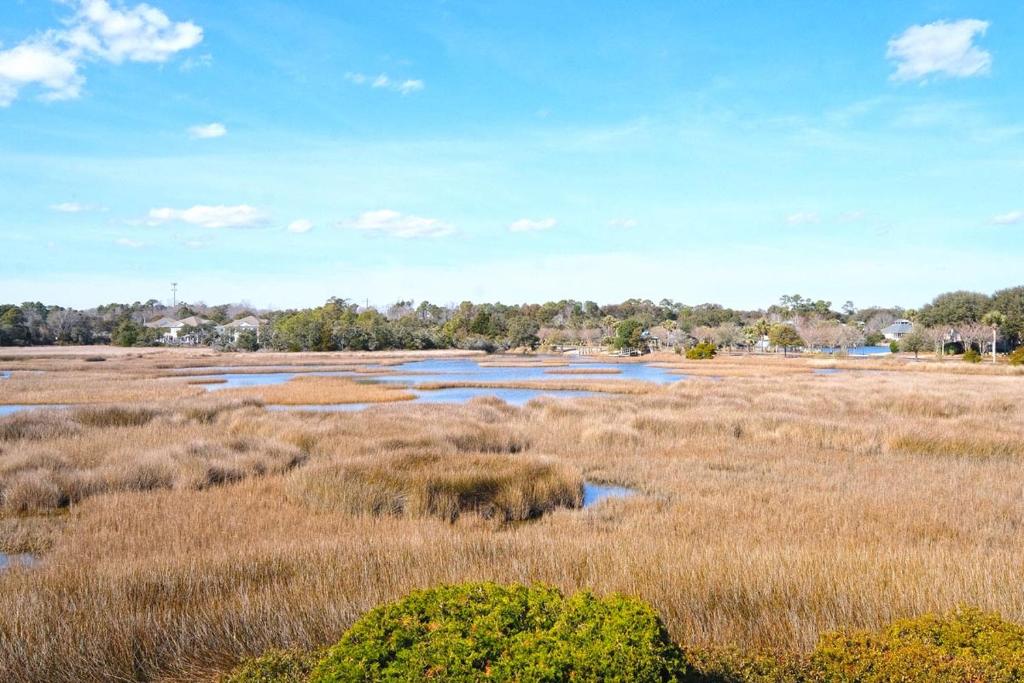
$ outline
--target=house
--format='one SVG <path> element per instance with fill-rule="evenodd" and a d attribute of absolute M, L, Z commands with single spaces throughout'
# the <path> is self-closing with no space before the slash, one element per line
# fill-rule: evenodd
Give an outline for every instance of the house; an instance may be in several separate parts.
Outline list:
<path fill-rule="evenodd" d="M 197 328 L 211 324 L 210 320 L 196 316 L 191 316 L 178 320 L 165 316 L 144 324 L 146 328 L 164 330 L 162 339 L 164 343 L 175 344 L 196 344 L 201 341 L 200 336 L 194 333 L 182 335 L 182 331 L 186 328 Z"/>
<path fill-rule="evenodd" d="M 266 320 L 260 319 L 253 315 L 249 315 L 217 327 L 219 333 L 231 335 L 233 342 L 238 342 L 240 335 L 244 332 L 251 331 L 255 333 L 257 341 L 259 341 L 260 331 L 260 327 L 267 324 Z"/>
<path fill-rule="evenodd" d="M 913 330 L 913 324 L 910 320 L 904 319 L 898 319 L 881 331 L 885 339 L 892 341 L 899 340 L 911 333 Z"/>

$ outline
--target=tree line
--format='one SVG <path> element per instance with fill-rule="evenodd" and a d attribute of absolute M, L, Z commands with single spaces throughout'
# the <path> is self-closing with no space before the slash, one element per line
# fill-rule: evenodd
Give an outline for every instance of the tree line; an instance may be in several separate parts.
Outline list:
<path fill-rule="evenodd" d="M 600 305 L 592 301 L 565 300 L 535 304 L 472 303 L 441 305 L 426 302 L 400 301 L 386 307 L 365 307 L 347 299 L 332 297 L 324 305 L 307 309 L 259 310 L 245 304 L 207 305 L 200 303 L 166 306 L 157 301 L 116 303 L 80 310 L 34 302 L 0 305 L 0 346 L 27 346 L 61 344 L 109 344 L 139 346 L 164 344 L 163 331 L 144 324 L 160 317 L 182 318 L 193 316 L 210 321 L 188 331 L 191 338 L 216 347 L 294 351 L 413 349 L 471 349 L 489 351 L 574 345 L 611 345 L 618 348 L 636 348 L 650 343 L 682 349 L 704 341 L 722 348 L 751 347 L 765 340 L 778 347 L 846 348 L 883 342 L 883 328 L 902 317 L 915 322 L 914 339 L 923 346 L 954 332 L 966 348 L 979 347 L 995 332 L 1001 344 L 1011 348 L 1024 342 L 1024 285 L 988 294 L 964 291 L 944 292 L 918 310 L 875 306 L 859 309 L 849 300 L 837 308 L 829 301 L 784 294 L 777 303 L 758 310 L 738 310 L 711 303 L 690 305 L 671 300 L 629 299 L 621 303 Z M 258 333 L 218 334 L 218 325 L 252 314 L 266 321 Z"/>

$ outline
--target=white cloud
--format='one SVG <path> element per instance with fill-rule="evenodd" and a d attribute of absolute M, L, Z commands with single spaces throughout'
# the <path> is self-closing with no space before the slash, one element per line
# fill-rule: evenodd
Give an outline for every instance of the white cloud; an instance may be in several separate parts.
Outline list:
<path fill-rule="evenodd" d="M 227 134 L 227 129 L 222 123 L 211 123 L 207 124 L 194 125 L 188 128 L 189 136 L 194 139 L 209 139 L 222 137 Z"/>
<path fill-rule="evenodd" d="M 91 211 L 103 210 L 102 208 L 94 205 L 83 204 L 76 202 L 63 202 L 49 206 L 51 210 L 62 213 L 81 213 Z"/>
<path fill-rule="evenodd" d="M 314 227 L 312 221 L 305 219 L 299 219 L 294 221 L 287 226 L 287 230 L 292 233 L 301 234 L 308 232 Z"/>
<path fill-rule="evenodd" d="M 1016 210 L 995 216 L 991 220 L 991 222 L 998 225 L 1010 225 L 1024 222 L 1024 210 Z"/>
<path fill-rule="evenodd" d="M 127 238 L 120 238 L 115 241 L 115 243 L 121 246 L 136 249 L 144 247 L 145 243 L 140 241 L 134 240 Z"/>
<path fill-rule="evenodd" d="M 508 226 L 508 229 L 513 232 L 519 232 L 542 231 L 552 229 L 557 225 L 557 221 L 552 217 L 541 219 L 532 219 L 524 218 L 515 221 Z"/>
<path fill-rule="evenodd" d="M 609 221 L 608 225 L 611 227 L 621 229 L 631 229 L 637 227 L 639 223 L 636 219 L 630 218 L 620 218 Z"/>
<path fill-rule="evenodd" d="M 0 106 L 8 106 L 15 100 L 22 88 L 34 84 L 44 89 L 41 99 L 48 101 L 74 99 L 80 96 L 85 80 L 78 70 L 88 61 L 99 60 L 120 64 L 126 61 L 143 62 L 164 62 L 176 53 L 190 48 L 201 42 L 204 33 L 200 27 L 190 22 L 172 22 L 161 10 L 143 3 L 131 8 L 113 8 L 107 0 L 67 0 L 77 10 L 61 29 L 52 29 L 24 41 L 12 48 L 0 51 Z"/>
<path fill-rule="evenodd" d="M 820 216 L 814 212 L 796 212 L 786 216 L 786 223 L 790 225 L 815 224 L 820 221 Z"/>
<path fill-rule="evenodd" d="M 179 67 L 179 71 L 187 73 L 202 68 L 209 68 L 213 63 L 213 55 L 206 53 L 195 57 L 188 57 L 182 61 Z"/>
<path fill-rule="evenodd" d="M 248 228 L 262 226 L 266 221 L 266 217 L 260 210 L 248 205 L 241 205 L 229 206 L 219 205 L 213 206 L 197 205 L 187 209 L 158 208 L 150 209 L 147 222 L 151 225 L 158 225 L 168 222 L 180 222 L 207 228 Z"/>
<path fill-rule="evenodd" d="M 865 212 L 861 210 L 853 210 L 851 211 L 845 211 L 839 214 L 838 218 L 842 222 L 849 223 L 862 221 L 866 216 Z"/>
<path fill-rule="evenodd" d="M 373 76 L 357 72 L 348 72 L 343 76 L 348 82 L 361 86 L 368 85 L 372 88 L 389 90 L 405 95 L 423 90 L 425 86 L 425 81 L 417 79 L 394 80 L 385 73 Z"/>
<path fill-rule="evenodd" d="M 975 36 L 983 36 L 990 24 L 986 21 L 975 19 L 964 19 L 956 21 L 939 21 L 924 25 L 914 25 L 888 42 L 887 58 L 895 62 L 896 70 L 890 78 L 895 81 L 907 81 L 923 79 L 932 74 L 957 78 L 963 78 L 987 74 L 991 70 L 992 54 L 974 45 Z"/>
<path fill-rule="evenodd" d="M 78 73 L 78 64 L 75 58 L 54 44 L 45 36 L 39 39 L 25 42 L 11 49 L 0 52 L 0 106 L 8 106 L 17 98 L 20 88 L 35 82 L 47 90 L 42 96 L 43 100 L 52 101 L 78 98 L 85 79 Z"/>
<path fill-rule="evenodd" d="M 380 233 L 400 238 L 443 237 L 455 232 L 454 226 L 436 219 L 403 214 L 389 209 L 363 212 L 354 220 L 343 222 L 342 226 L 363 231 Z"/>
<path fill-rule="evenodd" d="M 425 85 L 423 81 L 418 79 L 408 79 L 397 83 L 393 88 L 404 95 L 414 92 L 420 91 L 424 89 Z"/>

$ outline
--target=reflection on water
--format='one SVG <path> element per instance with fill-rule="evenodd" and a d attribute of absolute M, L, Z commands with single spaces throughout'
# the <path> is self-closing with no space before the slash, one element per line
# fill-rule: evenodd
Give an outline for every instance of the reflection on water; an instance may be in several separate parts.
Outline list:
<path fill-rule="evenodd" d="M 27 554 L 8 554 L 0 553 L 0 570 L 17 567 L 29 567 L 36 563 L 36 559 L 34 556 Z"/>
<path fill-rule="evenodd" d="M 613 498 L 626 498 L 635 495 L 636 491 L 630 488 L 616 485 L 604 484 L 598 484 L 587 482 L 584 485 L 583 508 L 590 507 L 606 499 Z"/>
<path fill-rule="evenodd" d="M 68 406 L 60 404 L 8 404 L 6 405 L 0 405 L 0 417 L 5 416 L 24 411 L 47 409 L 63 409 Z"/>
<path fill-rule="evenodd" d="M 588 373 L 556 374 L 549 373 L 550 366 L 514 367 L 481 366 L 477 361 L 468 359 L 435 359 L 408 362 L 387 368 L 388 374 L 372 375 L 346 370 L 341 371 L 307 372 L 228 373 L 196 376 L 181 375 L 181 379 L 204 380 L 223 380 L 216 383 L 200 384 L 208 391 L 280 384 L 291 380 L 298 376 L 339 376 L 356 377 L 363 381 L 412 385 L 418 403 L 464 403 L 476 397 L 495 396 L 512 405 L 522 405 L 535 398 L 546 396 L 561 398 L 593 396 L 596 392 L 514 388 L 455 387 L 428 391 L 415 389 L 416 385 L 425 383 L 546 381 L 552 383 L 582 381 L 609 381 L 630 380 L 666 384 L 687 379 L 684 375 L 673 374 L 667 369 L 640 363 L 573 362 L 569 367 L 574 369 L 619 370 L 616 374 Z M 362 404 L 345 404 L 334 406 L 274 406 L 273 410 L 299 410 L 336 411 L 359 410 L 368 406 Z"/>
<path fill-rule="evenodd" d="M 304 372 L 300 373 L 292 372 L 246 373 L 229 373 L 213 375 L 187 376 L 181 377 L 190 380 L 223 380 L 216 383 L 202 384 L 208 391 L 214 391 L 232 388 L 238 388 L 281 384 L 299 376 L 353 376 L 359 374 L 351 371 L 327 371 L 323 372 Z"/>
<path fill-rule="evenodd" d="M 838 368 L 818 368 L 813 371 L 814 374 L 819 375 L 834 375 L 843 372 L 843 370 Z"/>
<path fill-rule="evenodd" d="M 576 380 L 603 381 L 633 380 L 665 384 L 683 380 L 684 376 L 673 374 L 666 368 L 655 367 L 645 363 L 609 363 L 576 361 L 567 366 L 500 367 L 479 365 L 476 361 L 465 359 L 435 359 L 437 360 L 414 361 L 391 367 L 392 374 L 374 377 L 374 381 L 412 383 L 451 382 L 498 382 L 539 381 L 568 382 Z M 558 374 L 547 371 L 563 369 L 567 367 L 574 369 L 615 370 L 620 372 L 609 374 L 597 372 L 592 374 L 584 373 Z"/>

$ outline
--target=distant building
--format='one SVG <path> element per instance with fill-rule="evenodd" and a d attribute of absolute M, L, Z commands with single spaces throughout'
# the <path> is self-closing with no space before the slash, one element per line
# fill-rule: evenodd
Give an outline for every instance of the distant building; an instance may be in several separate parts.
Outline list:
<path fill-rule="evenodd" d="M 914 325 L 910 320 L 904 319 L 898 319 L 881 331 L 885 339 L 892 341 L 898 341 L 912 332 Z"/>
<path fill-rule="evenodd" d="M 217 328 L 218 332 L 231 335 L 233 342 L 238 342 L 240 335 L 244 332 L 251 331 L 255 333 L 257 341 L 259 341 L 261 326 L 266 325 L 268 321 L 249 315 L 238 319 L 229 323 L 222 325 Z"/>
<path fill-rule="evenodd" d="M 181 334 L 185 328 L 197 328 L 213 323 L 210 320 L 196 316 L 191 316 L 178 320 L 164 316 L 155 320 L 145 323 L 146 328 L 163 330 L 162 341 L 169 344 L 185 344 L 189 345 L 200 343 L 199 335 L 193 334 Z"/>

